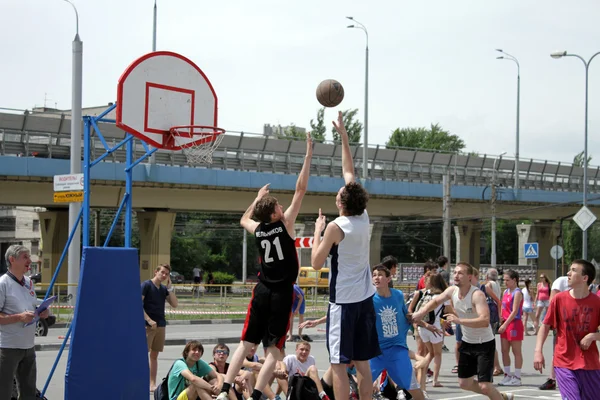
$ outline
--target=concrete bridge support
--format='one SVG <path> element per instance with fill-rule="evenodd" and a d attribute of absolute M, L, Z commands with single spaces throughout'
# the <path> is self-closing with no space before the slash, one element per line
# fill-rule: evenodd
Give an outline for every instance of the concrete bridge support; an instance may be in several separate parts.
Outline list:
<path fill-rule="evenodd" d="M 157 211 L 145 211 L 143 212 L 137 212 L 137 219 L 139 228 L 140 240 L 140 246 L 139 250 L 140 258 L 140 277 L 142 281 L 152 278 L 155 268 L 160 264 L 170 264 L 170 257 L 171 241 L 176 214 L 175 212 Z"/>
<path fill-rule="evenodd" d="M 479 269 L 481 248 L 481 227 L 479 222 L 475 221 L 459 221 L 455 227 L 454 225 L 454 231 L 456 239 L 456 262 L 460 261 L 467 262 L 477 268 Z"/>
<path fill-rule="evenodd" d="M 375 221 L 370 224 L 370 264 L 371 268 L 378 264 L 381 260 L 383 258 L 381 252 L 381 240 L 384 226 L 381 222 Z"/>
<path fill-rule="evenodd" d="M 53 276 L 65 246 L 71 229 L 68 218 L 68 210 L 60 211 L 47 211 L 39 213 L 41 229 L 42 249 L 41 265 L 42 283 L 49 284 Z M 57 279 L 56 283 L 65 285 L 68 281 L 68 261 L 66 256 Z M 60 287 L 60 291 L 66 295 L 67 287 Z"/>
<path fill-rule="evenodd" d="M 550 257 L 550 251 L 552 246 L 556 245 L 556 241 L 559 234 L 559 227 L 558 223 L 551 221 L 543 221 L 530 224 L 520 224 L 516 227 L 519 240 L 519 258 L 518 256 L 519 265 L 538 265 L 538 274 L 543 273 L 553 280 L 556 279 L 555 266 L 556 261 Z M 525 243 L 537 242 L 539 250 L 539 259 L 525 259 L 524 249 Z"/>

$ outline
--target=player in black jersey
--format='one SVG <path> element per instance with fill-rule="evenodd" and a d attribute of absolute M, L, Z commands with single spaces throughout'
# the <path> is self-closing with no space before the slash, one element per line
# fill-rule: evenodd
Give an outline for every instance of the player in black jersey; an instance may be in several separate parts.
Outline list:
<path fill-rule="evenodd" d="M 312 153 L 312 141 L 309 133 L 307 135 L 305 160 L 296 184 L 296 189 L 290 206 L 285 211 L 275 198 L 269 195 L 269 183 L 260 189 L 256 198 L 242 217 L 240 223 L 248 232 L 254 235 L 261 259 L 259 281 L 253 291 L 241 337 L 241 342 L 233 356 L 220 394 L 216 400 L 227 400 L 230 387 L 243 363 L 244 358 L 252 346 L 262 342 L 266 350 L 265 362 L 259 373 L 251 399 L 259 400 L 266 385 L 271 378 L 286 338 L 292 307 L 294 291 L 293 287 L 299 271 L 299 267 L 295 244 L 294 226 L 308 183 Z M 257 218 L 260 222 L 256 222 L 252 219 Z"/>

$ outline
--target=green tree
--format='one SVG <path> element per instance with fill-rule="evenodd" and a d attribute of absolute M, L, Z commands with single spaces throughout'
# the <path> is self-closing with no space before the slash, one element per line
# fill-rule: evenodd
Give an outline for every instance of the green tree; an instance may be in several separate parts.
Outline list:
<path fill-rule="evenodd" d="M 348 110 L 342 111 L 342 113 L 344 124 L 348 133 L 349 141 L 350 145 L 360 143 L 363 124 L 359 121 L 355 119 L 358 109 L 354 109 L 352 110 Z M 333 126 L 331 130 L 334 142 L 335 141 L 339 143 L 340 139 L 339 135 Z"/>
<path fill-rule="evenodd" d="M 518 238 L 516 226 L 523 221 L 507 220 L 498 219 L 496 226 L 496 246 L 497 264 L 518 264 Z M 480 260 L 482 264 L 491 264 L 491 221 L 486 221 L 486 222 L 482 230 L 482 235 L 486 240 L 485 254 Z"/>
<path fill-rule="evenodd" d="M 421 127 L 419 128 L 398 128 L 393 131 L 386 145 L 388 148 L 393 147 L 402 147 L 426 149 L 435 150 L 450 151 L 454 152 L 463 150 L 466 146 L 464 142 L 459 136 L 452 134 L 448 131 L 444 130 L 437 124 L 431 124 L 430 128 Z"/>
<path fill-rule="evenodd" d="M 311 136 L 314 142 L 322 143 L 325 139 L 326 127 L 324 123 L 324 117 L 325 107 L 321 107 L 317 112 L 317 118 L 316 123 L 312 118 L 310 122 L 311 130 Z"/>
<path fill-rule="evenodd" d="M 296 127 L 295 124 L 290 124 L 290 125 L 286 127 L 281 131 L 276 133 L 276 137 L 279 139 L 305 140 L 306 138 L 306 133 L 303 132 Z"/>
<path fill-rule="evenodd" d="M 584 151 L 583 151 L 579 153 L 574 157 L 573 162 L 574 165 L 579 167 L 583 167 L 584 161 Z M 592 159 L 592 156 L 588 155 L 588 166 Z"/>

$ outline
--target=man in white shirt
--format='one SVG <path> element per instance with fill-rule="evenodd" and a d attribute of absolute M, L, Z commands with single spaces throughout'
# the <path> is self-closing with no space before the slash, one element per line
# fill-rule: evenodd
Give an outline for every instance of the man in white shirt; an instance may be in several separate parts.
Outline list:
<path fill-rule="evenodd" d="M 334 393 L 336 398 L 341 399 L 348 395 L 350 388 L 345 365 L 354 362 L 358 377 L 360 398 L 366 399 L 372 396 L 372 379 L 369 360 L 381 354 L 376 327 L 376 318 L 372 298 L 376 292 L 371 280 L 371 274 L 369 262 L 370 236 L 370 225 L 367 210 L 368 194 L 361 184 L 355 181 L 354 169 L 347 131 L 344 126 L 342 112 L 338 113 L 338 121 L 334 125 L 342 140 L 342 169 L 345 185 L 337 192 L 336 205 L 339 211 L 339 217 L 326 227 L 325 217 L 319 212 L 319 217 L 316 222 L 311 257 L 312 266 L 317 270 L 322 268 L 328 255 L 332 254 L 329 282 L 330 294 L 327 327 L 327 342 L 333 374 Z M 323 239 L 320 235 L 325 230 Z"/>
<path fill-rule="evenodd" d="M 8 267 L 7 273 L 0 277 L 0 399 L 9 399 L 13 388 L 13 378 L 16 378 L 21 399 L 36 399 L 36 381 L 37 375 L 35 350 L 34 343 L 36 324 L 24 325 L 33 322 L 37 305 L 36 294 L 31 279 L 25 275 L 31 262 L 29 249 L 20 245 L 11 245 L 4 256 Z M 49 312 L 46 310 L 39 314 L 40 318 L 47 318 Z"/>

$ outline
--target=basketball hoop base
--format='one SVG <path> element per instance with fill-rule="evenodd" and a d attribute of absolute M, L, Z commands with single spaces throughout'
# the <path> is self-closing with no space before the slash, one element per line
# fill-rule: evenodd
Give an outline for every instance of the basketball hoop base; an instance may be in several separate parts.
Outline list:
<path fill-rule="evenodd" d="M 166 148 L 180 147 L 187 160 L 189 165 L 208 164 L 212 164 L 212 156 L 214 151 L 219 145 L 224 137 L 225 130 L 221 128 L 210 126 L 188 125 L 178 126 L 170 128 L 169 133 L 165 135 L 166 137 L 164 144 Z M 179 144 L 180 138 L 195 139 L 185 144 Z"/>

